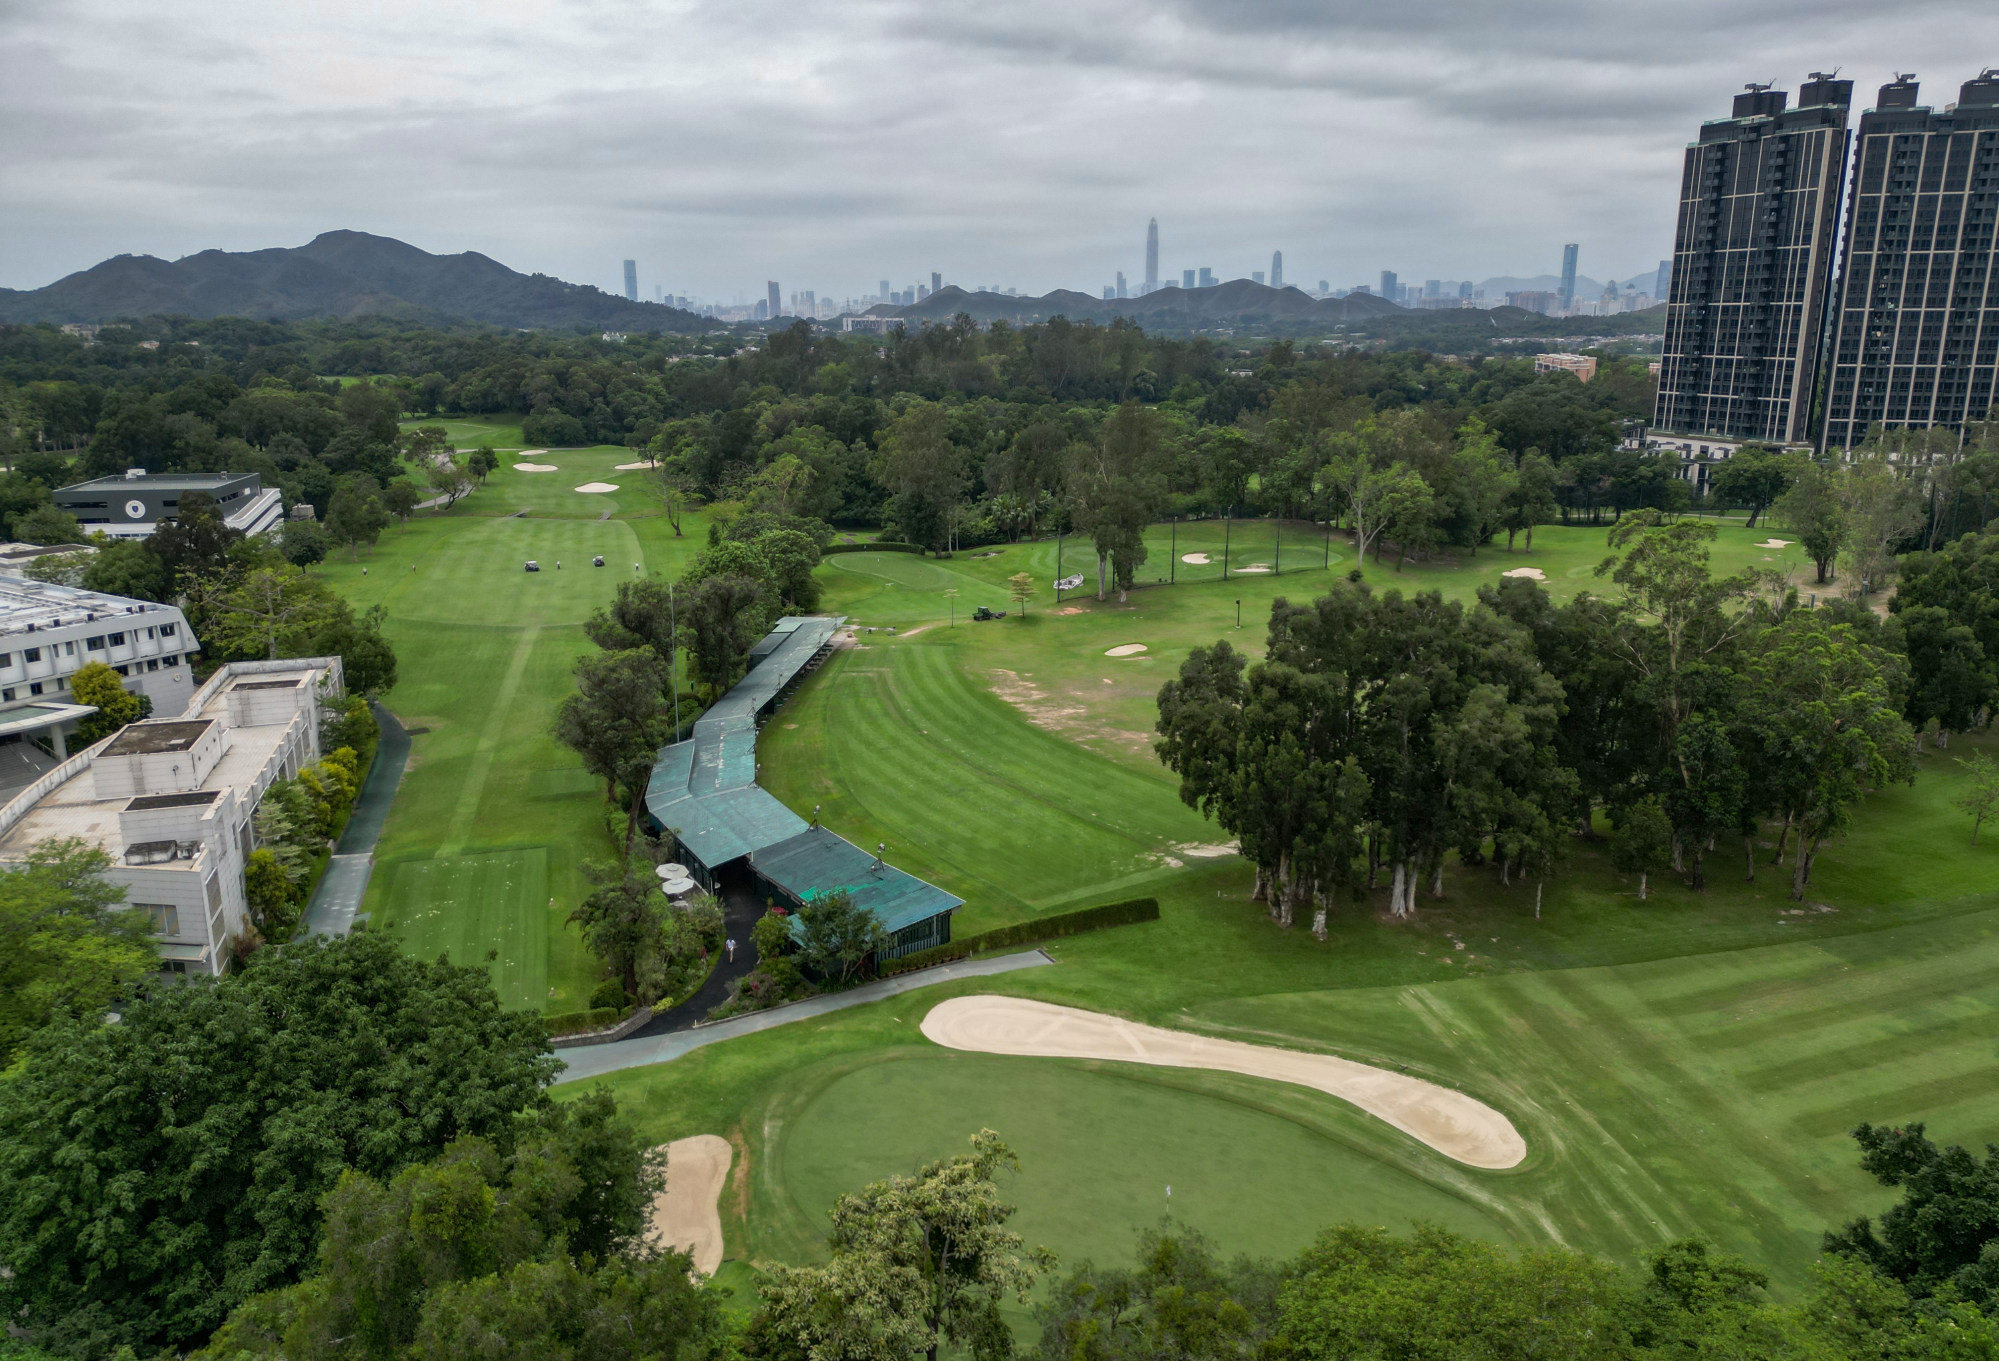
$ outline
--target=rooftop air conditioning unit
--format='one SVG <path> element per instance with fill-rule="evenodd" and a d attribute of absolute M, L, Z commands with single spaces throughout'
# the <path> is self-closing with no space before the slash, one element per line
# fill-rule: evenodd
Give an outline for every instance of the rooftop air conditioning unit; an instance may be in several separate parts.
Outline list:
<path fill-rule="evenodd" d="M 143 468 L 127 468 L 124 473 L 125 480 L 132 480 L 142 478 L 147 475 L 147 470 Z"/>

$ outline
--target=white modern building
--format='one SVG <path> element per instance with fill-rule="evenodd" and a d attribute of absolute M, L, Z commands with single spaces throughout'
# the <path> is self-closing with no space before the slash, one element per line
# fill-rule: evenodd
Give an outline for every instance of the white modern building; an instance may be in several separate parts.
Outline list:
<path fill-rule="evenodd" d="M 70 676 L 89 661 L 104 662 L 126 678 L 126 689 L 151 698 L 153 717 L 174 717 L 185 711 L 193 688 L 189 658 L 199 647 L 179 608 L 26 578 L 0 577 L 0 719 L 4 719 L 7 705 L 43 700 L 67 700 Z"/>
<path fill-rule="evenodd" d="M 127 889 L 127 903 L 150 913 L 166 972 L 220 974 L 229 968 L 233 944 L 247 925 L 244 865 L 256 842 L 251 816 L 269 786 L 319 759 L 322 709 L 344 689 L 339 657 L 226 664 L 193 695 L 185 717 L 136 722 L 64 762 L 0 808 L 0 867 L 23 861 L 35 846 L 53 838 L 75 837 L 102 848 L 115 862 L 105 877 Z"/>
<path fill-rule="evenodd" d="M 145 539 L 163 524 L 177 520 L 181 498 L 189 493 L 202 492 L 213 498 L 228 527 L 250 535 L 265 533 L 283 521 L 282 497 L 276 488 L 264 488 L 258 474 L 196 473 L 154 475 L 143 469 L 129 469 L 121 477 L 106 477 L 58 489 L 53 495 L 57 507 L 75 517 L 86 533 L 103 533 L 117 539 Z"/>

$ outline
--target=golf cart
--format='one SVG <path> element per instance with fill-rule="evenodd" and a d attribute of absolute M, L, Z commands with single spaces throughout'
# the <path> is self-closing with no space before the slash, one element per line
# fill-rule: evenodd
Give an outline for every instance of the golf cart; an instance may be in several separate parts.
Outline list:
<path fill-rule="evenodd" d="M 973 615 L 974 621 L 982 621 L 1002 619 L 1006 617 L 1006 611 L 994 611 L 983 605 L 976 608 Z"/>
<path fill-rule="evenodd" d="M 537 560 L 527 560 L 525 564 L 524 571 L 532 573 L 539 572 L 540 570 Z"/>

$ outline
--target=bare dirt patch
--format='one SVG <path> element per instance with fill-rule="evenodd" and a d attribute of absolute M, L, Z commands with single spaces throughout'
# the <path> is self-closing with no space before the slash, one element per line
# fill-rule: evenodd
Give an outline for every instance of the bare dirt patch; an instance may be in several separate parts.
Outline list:
<path fill-rule="evenodd" d="M 692 1253 L 696 1272 L 712 1276 L 722 1261 L 724 1247 L 718 1201 L 726 1181 L 734 1150 L 728 1139 L 714 1135 L 697 1135 L 667 1144 L 667 1188 L 654 1198 L 648 1240 L 657 1246 L 681 1249 Z"/>
<path fill-rule="evenodd" d="M 1773 537 L 1755 545 L 1756 548 L 1779 549 L 1790 546 L 1791 542 Z"/>
<path fill-rule="evenodd" d="M 1545 580 L 1545 572 L 1541 569 L 1533 567 L 1519 567 L 1503 572 L 1502 576 L 1510 578 L 1521 578 L 1538 581 Z"/>
<path fill-rule="evenodd" d="M 614 471 L 632 471 L 653 468 L 653 463 L 642 461 L 614 465 Z"/>
<path fill-rule="evenodd" d="M 1465 1094 L 1419 1078 L 1332 1056 L 1220 1039 L 1134 1023 L 1113 1016 L 1021 998 L 975 995 L 950 999 L 935 1006 L 921 1022 L 924 1035 L 939 1046 L 965 1051 L 1022 1056 L 1079 1058 L 1230 1072 L 1307 1087 L 1346 1101 L 1451 1158 L 1478 1168 L 1503 1169 L 1518 1165 L 1527 1156 L 1525 1141 L 1505 1114 Z"/>

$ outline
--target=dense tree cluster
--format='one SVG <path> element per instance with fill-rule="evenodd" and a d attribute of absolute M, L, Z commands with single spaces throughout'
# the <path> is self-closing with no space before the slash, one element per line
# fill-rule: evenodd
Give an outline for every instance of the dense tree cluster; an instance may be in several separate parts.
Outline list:
<path fill-rule="evenodd" d="M 471 1135 L 510 1152 L 518 1139 L 522 1111 L 538 1106 L 555 1067 L 538 1017 L 502 1011 L 483 969 L 411 960 L 392 939 L 365 933 L 337 941 L 312 938 L 257 955 L 222 979 L 158 986 L 123 1004 L 116 1025 L 86 1010 L 33 1031 L 0 1094 L 0 1314 L 65 1354 L 96 1358 L 126 1344 L 149 1353 L 198 1345 L 239 1303 L 301 1279 L 318 1252 L 321 1198 L 354 1173 L 381 1181 Z"/>
<path fill-rule="evenodd" d="M 1609 534 L 1615 554 L 1598 569 L 1624 589 L 1615 602 L 1585 593 L 1558 608 L 1532 580 L 1509 579 L 1467 609 L 1431 593 L 1407 598 L 1350 580 L 1308 606 L 1274 602 L 1265 661 L 1254 665 L 1225 642 L 1195 650 L 1159 694 L 1160 758 L 1181 777 L 1182 796 L 1240 839 L 1274 919 L 1287 926 L 1309 904 L 1320 935 L 1337 892 L 1358 897 L 1387 873 L 1391 914 L 1413 914 L 1419 882 L 1441 894 L 1446 860 L 1541 878 L 1600 813 L 1616 828 L 1619 866 L 1642 876 L 1670 864 L 1700 889 L 1711 852 L 1738 836 L 1753 879 L 1757 836 L 1776 823 L 1777 860 L 1792 856 L 1792 896 L 1803 898 L 1818 848 L 1845 829 L 1868 790 L 1912 776 L 1915 753 L 1908 661 L 1870 611 L 1847 607 L 1801 608 L 1795 593 L 1760 593 L 1757 577 L 1715 578 L 1707 561 L 1713 526 L 1646 513 L 1628 517 Z"/>

